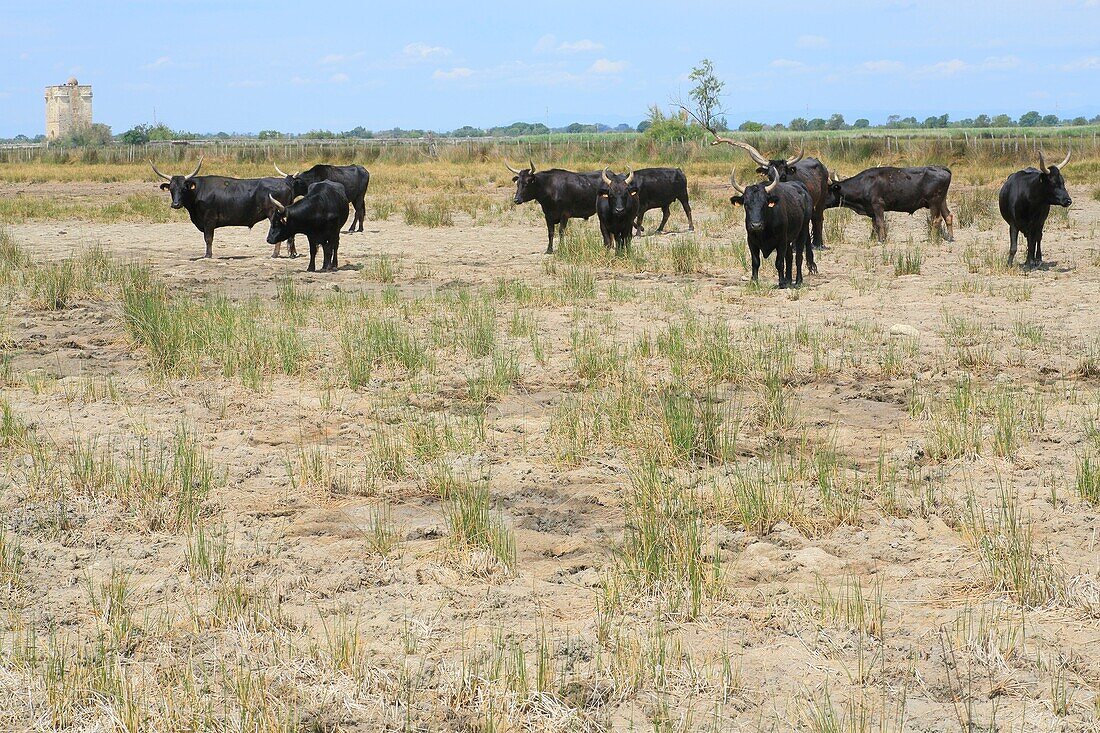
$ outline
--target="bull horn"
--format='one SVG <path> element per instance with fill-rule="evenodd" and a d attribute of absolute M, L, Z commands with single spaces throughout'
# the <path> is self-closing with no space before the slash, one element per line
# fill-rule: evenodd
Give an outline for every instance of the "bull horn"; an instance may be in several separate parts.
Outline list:
<path fill-rule="evenodd" d="M 634 178 L 634 172 L 632 168 L 628 168 L 629 172 L 627 176 L 623 182 L 628 185 L 631 184 Z"/>
<path fill-rule="evenodd" d="M 521 171 L 514 168 L 510 165 L 506 159 L 503 159 L 505 165 L 507 169 L 515 175 L 519 175 Z"/>
<path fill-rule="evenodd" d="M 533 162 L 534 161 L 529 159 L 529 171 L 533 174 L 536 170 Z"/>
<path fill-rule="evenodd" d="M 287 208 L 285 205 L 276 199 L 269 193 L 269 198 L 272 203 L 276 206 L 279 211 L 285 212 Z"/>
<path fill-rule="evenodd" d="M 738 195 L 744 195 L 745 189 L 739 186 L 736 181 L 735 175 L 735 171 L 732 171 L 730 181 L 733 188 Z"/>
<path fill-rule="evenodd" d="M 203 163 L 204 156 L 200 156 L 200 159 L 194 171 L 186 177 L 187 181 L 197 175 Z"/>
<path fill-rule="evenodd" d="M 607 176 L 608 167 L 605 167 L 601 173 L 602 180 L 604 184 L 609 186 L 612 185 L 612 180 Z"/>
<path fill-rule="evenodd" d="M 785 163 L 789 166 L 793 165 L 800 161 L 804 156 L 804 140 L 800 145 L 800 149 L 799 153 L 795 156 L 787 159 Z"/>
<path fill-rule="evenodd" d="M 1040 148 L 1039 155 L 1039 168 L 1041 173 L 1047 173 L 1047 168 L 1045 162 L 1043 151 Z"/>
<path fill-rule="evenodd" d="M 163 179 L 167 181 L 171 181 L 171 177 L 166 175 L 159 171 L 153 162 L 149 160 L 151 166 L 156 175 Z"/>
<path fill-rule="evenodd" d="M 1071 155 L 1071 150 L 1067 150 L 1067 154 L 1061 163 L 1056 166 L 1061 171 L 1068 163 L 1070 159 Z"/>
<path fill-rule="evenodd" d="M 779 183 L 779 179 L 778 174 L 774 167 L 769 167 L 769 175 L 771 178 L 771 182 L 765 186 L 765 193 L 772 193 Z"/>
<path fill-rule="evenodd" d="M 769 160 L 765 158 L 755 147 L 743 142 L 717 136 L 711 145 L 716 145 L 720 143 L 724 143 L 744 149 L 757 164 L 765 166 L 769 164 Z"/>
<path fill-rule="evenodd" d="M 274 164 L 274 167 L 278 174 L 283 177 L 292 177 L 293 174 L 288 174 L 281 169 L 277 164 Z"/>
<path fill-rule="evenodd" d="M 835 170 L 830 170 L 830 181 L 834 183 L 840 183 L 841 179 Z"/>

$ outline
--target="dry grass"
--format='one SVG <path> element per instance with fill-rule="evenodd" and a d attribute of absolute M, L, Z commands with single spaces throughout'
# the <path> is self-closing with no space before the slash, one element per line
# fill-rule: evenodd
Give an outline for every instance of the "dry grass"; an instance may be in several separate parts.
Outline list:
<path fill-rule="evenodd" d="M 494 158 L 372 161 L 372 232 L 343 241 L 357 269 L 317 278 L 265 257 L 192 263 L 154 249 L 136 266 L 101 248 L 66 248 L 33 223 L 0 230 L 0 391 L 0 729 L 252 731 L 427 730 L 992 730 L 1092 730 L 1098 719 L 1092 627 L 1100 606 L 1093 527 L 1098 488 L 1097 352 L 1079 296 L 1097 280 L 1096 264 L 1078 256 L 1071 274 L 1005 267 L 1006 243 L 985 230 L 987 187 L 1014 161 L 966 159 L 956 170 L 959 243 L 929 243 L 921 218 L 896 217 L 886 249 L 867 243 L 865 220 L 830 211 L 820 274 L 797 293 L 747 285 L 744 232 L 722 186 L 731 160 L 708 148 L 686 157 L 698 220 L 697 234 L 643 237 L 622 257 L 604 251 L 593 223 L 576 222 L 556 257 L 543 258 L 539 212 L 507 206 L 510 181 Z M 79 164 L 4 168 L 7 176 L 144 178 L 141 167 Z M 1072 251 L 1100 217 L 1086 195 L 1048 237 L 1051 251 Z M 85 201 L 42 216 L 97 224 L 105 220 Z M 231 173 L 267 173 L 263 160 L 214 160 Z M 891 162 L 894 155 L 844 147 L 842 160 Z M 174 223 L 152 235 L 174 243 Z M 568 164 L 596 165 L 578 153 Z"/>

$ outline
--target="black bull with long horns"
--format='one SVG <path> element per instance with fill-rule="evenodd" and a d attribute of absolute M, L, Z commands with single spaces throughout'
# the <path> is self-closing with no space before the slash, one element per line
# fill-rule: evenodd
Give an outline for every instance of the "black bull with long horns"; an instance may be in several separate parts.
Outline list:
<path fill-rule="evenodd" d="M 275 169 L 293 188 L 295 197 L 304 196 L 312 184 L 324 180 L 333 181 L 343 186 L 346 195 L 354 211 L 351 224 L 346 232 L 362 232 L 365 215 L 365 197 L 369 184 L 370 174 L 367 169 L 359 165 L 350 165 L 338 166 L 326 164 L 318 164 L 304 171 L 288 174 L 275 165 Z"/>
<path fill-rule="evenodd" d="M 823 225 L 826 197 L 828 192 L 829 178 L 828 168 L 817 159 L 804 157 L 804 146 L 797 155 L 788 158 L 770 159 L 766 158 L 753 146 L 743 142 L 715 135 L 712 145 L 723 143 L 742 148 L 757 165 L 757 173 L 770 176 L 769 170 L 775 170 L 781 183 L 799 181 L 804 184 L 811 198 L 813 206 L 811 221 L 811 246 L 817 248 L 824 248 Z"/>
<path fill-rule="evenodd" d="M 537 172 L 532 161 L 528 169 L 518 170 L 505 161 L 505 165 L 514 175 L 513 181 L 517 186 L 513 201 L 518 205 L 534 200 L 539 203 L 543 211 L 548 232 L 547 254 L 553 254 L 554 230 L 556 225 L 559 230 L 559 245 L 563 237 L 569 218 L 587 219 L 596 213 L 596 203 L 602 175 L 600 171 L 581 173 L 558 169 Z"/>
<path fill-rule="evenodd" d="M 781 182 L 773 168 L 768 183 L 758 183 L 743 188 L 736 183 L 735 175 L 731 174 L 731 183 L 736 194 L 730 198 L 731 204 L 744 206 L 747 238 L 752 260 L 752 280 L 757 283 L 762 256 L 766 257 L 775 252 L 779 288 L 802 284 L 802 262 L 805 255 L 810 273 L 817 273 L 812 249 L 809 245 L 809 229 L 813 208 L 811 197 L 802 181 Z"/>
<path fill-rule="evenodd" d="M 294 197 L 292 188 L 285 180 L 276 178 L 242 179 L 219 176 L 197 176 L 203 162 L 201 157 L 195 170 L 188 175 L 165 175 L 150 161 L 154 173 L 165 181 L 159 187 L 170 192 L 172 209 L 186 209 L 192 222 L 204 235 L 206 247 L 205 258 L 211 257 L 215 229 L 230 226 L 242 226 L 250 228 L 259 222 L 269 218 L 274 210 L 272 199 L 285 205 L 291 203 Z M 288 242 L 289 256 L 297 257 L 293 237 Z M 276 244 L 272 256 L 279 257 L 280 245 Z"/>
<path fill-rule="evenodd" d="M 610 248 L 613 240 L 617 252 L 629 247 L 640 208 L 638 187 L 633 170 L 624 175 L 609 174 L 606 167 L 600 174 L 600 185 L 596 206 L 604 247 Z"/>
<path fill-rule="evenodd" d="M 1018 236 L 1022 232 L 1026 238 L 1028 250 L 1025 265 L 1037 265 L 1043 262 L 1042 245 L 1043 230 L 1051 205 L 1069 207 L 1072 203 L 1061 172 L 1070 159 L 1069 151 L 1062 163 L 1048 168 L 1041 150 L 1039 156 L 1039 169 L 1029 168 L 1011 174 L 1001 188 L 999 194 L 999 206 L 1002 216 L 1009 225 L 1010 243 L 1008 263 L 1012 264 L 1017 251 Z"/>

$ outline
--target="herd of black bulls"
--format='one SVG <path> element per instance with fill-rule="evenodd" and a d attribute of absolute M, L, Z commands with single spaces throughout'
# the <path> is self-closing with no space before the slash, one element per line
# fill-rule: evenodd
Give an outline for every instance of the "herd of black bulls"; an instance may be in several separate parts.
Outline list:
<path fill-rule="evenodd" d="M 726 143 L 745 150 L 766 180 L 742 188 L 731 175 L 732 205 L 744 207 L 747 238 L 752 260 L 752 279 L 757 282 L 761 259 L 775 253 L 779 287 L 797 286 L 803 282 L 802 267 L 804 258 L 810 273 L 817 273 L 813 248 L 824 249 L 823 216 L 826 208 L 845 207 L 872 219 L 874 235 L 882 242 L 887 238 L 885 213 L 929 209 L 932 226 L 940 226 L 944 239 L 953 240 L 953 217 L 946 203 L 952 172 L 943 166 L 869 168 L 843 181 L 815 158 L 806 158 L 803 151 L 790 158 L 768 159 L 750 144 L 716 136 L 712 144 Z M 199 175 L 202 158 L 192 174 L 168 176 L 151 166 L 172 198 L 171 207 L 186 209 L 194 225 L 205 235 L 206 257 L 211 257 L 214 230 L 226 226 L 252 226 L 265 218 L 271 222 L 267 242 L 274 245 L 273 257 L 279 257 L 281 243 L 287 240 L 290 257 L 297 257 L 293 237 L 305 234 L 310 245 L 309 271 L 315 271 L 317 248 L 323 251 L 322 271 L 336 271 L 341 230 L 353 207 L 355 214 L 348 232 L 362 232 L 369 175 L 364 167 L 319 164 L 303 172 L 287 174 L 275 166 L 281 177 L 246 179 Z M 538 201 L 544 213 L 548 236 L 547 254 L 553 254 L 555 226 L 562 239 L 569 219 L 597 216 L 605 246 L 620 251 L 645 230 L 642 222 L 647 211 L 660 208 L 663 216 L 656 232 L 664 232 L 673 202 L 680 201 L 693 231 L 686 175 L 678 168 L 648 168 L 617 175 L 606 169 L 585 174 L 559 169 L 536 171 L 533 161 L 527 169 L 517 169 L 505 162 L 516 184 L 514 204 Z M 1072 203 L 1061 174 L 1071 155 L 1049 167 L 1040 152 L 1039 166 L 1012 173 L 999 191 L 999 206 L 1010 232 L 1009 264 L 1016 258 L 1018 236 L 1022 232 L 1028 244 L 1026 266 L 1042 264 L 1042 231 L 1052 205 L 1067 207 Z"/>

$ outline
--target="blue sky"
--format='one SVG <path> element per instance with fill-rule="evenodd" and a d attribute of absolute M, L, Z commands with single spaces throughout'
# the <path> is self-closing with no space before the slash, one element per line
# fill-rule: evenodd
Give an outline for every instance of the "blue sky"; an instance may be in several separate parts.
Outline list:
<path fill-rule="evenodd" d="M 489 126 L 517 121 L 637 123 L 650 105 L 688 96 L 687 71 L 706 56 L 727 83 L 724 105 L 731 123 L 752 119 L 768 122 L 842 112 L 848 119 L 949 113 L 954 120 L 984 112 L 1017 115 L 1030 109 L 1067 116 L 1100 114 L 1100 0 L 965 2 L 893 0 L 722 3 L 699 0 L 652 2 L 514 0 L 508 3 L 356 2 L 163 0 L 156 2 L 0 2 L 0 137 L 43 132 L 43 87 L 75 76 L 94 87 L 95 118 L 119 131 L 154 117 L 174 127 L 198 132 L 367 128 Z"/>

